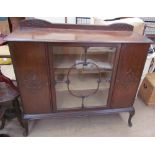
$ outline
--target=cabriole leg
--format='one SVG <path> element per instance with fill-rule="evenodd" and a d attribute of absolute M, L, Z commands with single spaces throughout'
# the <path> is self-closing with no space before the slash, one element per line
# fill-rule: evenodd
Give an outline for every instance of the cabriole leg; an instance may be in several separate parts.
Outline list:
<path fill-rule="evenodd" d="M 135 109 L 133 107 L 133 111 L 129 112 L 129 113 L 128 126 L 131 127 L 132 127 L 132 123 L 131 120 L 135 113 Z"/>

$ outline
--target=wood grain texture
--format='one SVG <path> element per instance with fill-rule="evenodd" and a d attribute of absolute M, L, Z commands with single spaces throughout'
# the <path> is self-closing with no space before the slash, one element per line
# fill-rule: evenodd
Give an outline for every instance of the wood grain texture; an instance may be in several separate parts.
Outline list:
<path fill-rule="evenodd" d="M 60 28 L 71 29 L 75 29 L 92 30 L 107 30 L 124 31 L 132 31 L 134 27 L 133 26 L 126 23 L 117 23 L 109 25 L 99 25 L 77 24 L 66 24 L 67 22 L 65 24 L 61 24 L 53 23 L 43 20 L 37 19 L 27 19 L 20 22 L 20 28 L 29 28 L 27 27 L 32 28 Z M 67 16 L 66 18 L 65 16 L 65 22 L 66 20 Z"/>
<path fill-rule="evenodd" d="M 51 44 L 47 43 L 48 58 L 49 72 L 50 85 L 51 95 L 52 95 L 51 100 L 52 105 L 53 109 L 53 112 L 56 112 L 57 108 L 56 99 L 55 84 L 55 76 L 54 63 L 53 48 L 53 44 Z"/>
<path fill-rule="evenodd" d="M 115 82 L 114 86 L 113 87 L 113 91 L 110 104 L 111 108 L 123 108 L 132 106 L 134 102 L 135 97 L 138 87 L 143 69 L 144 65 L 147 55 L 147 51 L 149 47 L 149 44 L 122 44 L 121 50 L 120 51 L 120 55 L 118 61 L 119 62 L 118 65 L 116 73 Z"/>
<path fill-rule="evenodd" d="M 53 110 L 51 109 L 50 96 L 50 90 L 49 85 L 48 72 L 47 68 L 48 68 L 46 52 L 44 43 L 30 43 L 23 42 L 19 43 L 13 43 L 8 45 L 11 47 L 11 55 L 13 58 L 13 62 L 16 73 L 16 75 L 20 92 L 23 104 L 24 113 L 49 113 Z"/>
<path fill-rule="evenodd" d="M 89 30 L 75 29 L 77 30 L 71 29 L 67 29 L 61 28 L 63 29 L 55 28 L 51 28 L 47 29 L 43 28 L 26 28 L 28 29 L 17 30 L 5 38 L 5 41 L 20 41 L 39 42 L 44 42 L 63 43 L 88 43 L 147 43 L 152 43 L 152 41 L 145 37 L 134 32 L 128 31 L 115 31 L 95 30 Z"/>

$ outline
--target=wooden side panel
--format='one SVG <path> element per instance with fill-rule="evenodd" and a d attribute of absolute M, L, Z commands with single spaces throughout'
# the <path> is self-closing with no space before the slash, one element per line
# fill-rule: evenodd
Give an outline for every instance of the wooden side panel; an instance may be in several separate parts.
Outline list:
<path fill-rule="evenodd" d="M 113 89 L 112 95 L 110 103 L 110 107 L 113 108 L 126 108 L 132 106 L 134 102 L 135 97 L 138 87 L 143 69 L 147 55 L 148 47 L 149 49 L 149 44 L 122 44 L 121 50 L 118 62 L 119 61 L 116 73 L 115 83 Z"/>
<path fill-rule="evenodd" d="M 45 44 L 43 43 L 35 43 L 23 42 L 20 42 L 16 43 L 10 43 L 9 45 L 11 50 L 11 54 L 13 59 L 14 66 L 20 92 L 21 95 L 24 112 L 26 114 L 33 114 L 50 113 L 52 109 L 51 108 L 50 100 L 51 100 L 49 83 L 48 66 L 46 50 Z"/>

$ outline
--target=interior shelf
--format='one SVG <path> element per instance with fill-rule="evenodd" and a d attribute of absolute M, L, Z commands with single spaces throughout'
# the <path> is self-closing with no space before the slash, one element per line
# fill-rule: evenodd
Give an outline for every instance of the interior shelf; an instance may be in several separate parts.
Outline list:
<path fill-rule="evenodd" d="M 55 70 L 55 74 L 58 75 L 63 74 L 67 74 L 68 73 L 68 69 L 66 68 L 62 69 L 64 68 L 58 68 L 56 69 Z M 79 72 L 82 72 L 84 74 L 98 74 L 98 71 L 96 70 L 90 69 L 92 70 L 79 70 Z M 112 71 L 112 69 L 100 69 L 100 73 L 107 73 Z M 71 75 L 72 74 L 77 74 L 77 69 L 72 69 Z"/>
<path fill-rule="evenodd" d="M 74 54 L 73 55 L 84 53 L 84 51 L 85 49 L 81 47 L 53 47 L 54 54 L 59 54 L 57 55 L 62 54 L 62 55 L 67 54 L 72 54 L 70 55 Z M 112 52 L 112 53 L 116 51 L 116 48 L 114 47 L 90 47 L 88 48 L 87 49 L 87 54 L 94 54 L 92 55 L 98 54 L 100 55 L 101 54 Z"/>
<path fill-rule="evenodd" d="M 56 57 L 54 64 L 54 68 L 57 69 L 68 69 L 72 67 L 73 65 L 73 64 L 81 62 L 83 62 L 79 59 L 74 58 L 72 57 L 73 58 L 65 57 L 61 58 L 63 59 Z M 96 64 L 101 70 L 103 69 L 108 70 L 112 70 L 112 64 L 109 62 L 105 62 L 98 60 L 89 59 L 86 61 L 91 62 L 92 62 Z M 92 67 L 88 68 L 87 66 L 85 67 L 88 71 L 89 68 L 89 70 L 93 70 L 94 69 L 93 67 L 91 68 Z M 76 65 L 75 68 L 80 69 L 79 66 L 81 65 Z"/>

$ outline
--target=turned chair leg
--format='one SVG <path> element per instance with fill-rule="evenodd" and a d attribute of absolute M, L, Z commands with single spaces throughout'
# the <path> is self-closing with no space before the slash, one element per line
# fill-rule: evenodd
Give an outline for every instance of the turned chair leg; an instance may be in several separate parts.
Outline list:
<path fill-rule="evenodd" d="M 3 116 L 2 120 L 1 118 L 1 123 L 0 130 L 4 129 L 5 124 L 6 120 L 5 116 Z"/>
<path fill-rule="evenodd" d="M 131 120 L 132 118 L 135 114 L 135 109 L 133 107 L 133 111 L 129 112 L 129 113 L 128 126 L 131 127 L 132 127 L 132 123 Z"/>
<path fill-rule="evenodd" d="M 13 105 L 15 109 L 15 113 L 19 122 L 24 129 L 24 124 L 22 118 L 22 114 L 19 103 L 18 98 L 17 98 L 13 101 Z"/>
<path fill-rule="evenodd" d="M 13 105 L 15 109 L 15 111 L 17 118 L 21 125 L 24 129 L 24 133 L 23 134 L 25 137 L 28 136 L 29 131 L 28 128 L 28 120 L 23 120 L 22 118 L 22 114 L 19 103 L 18 98 L 17 98 L 13 101 Z"/>
<path fill-rule="evenodd" d="M 6 123 L 6 119 L 5 114 L 6 108 L 1 107 L 1 111 L 0 118 L 1 121 L 0 130 L 4 129 L 5 123 Z"/>
<path fill-rule="evenodd" d="M 28 124 L 28 120 L 24 120 L 24 129 L 25 129 L 23 133 L 23 136 L 26 137 L 27 137 L 29 133 Z"/>

